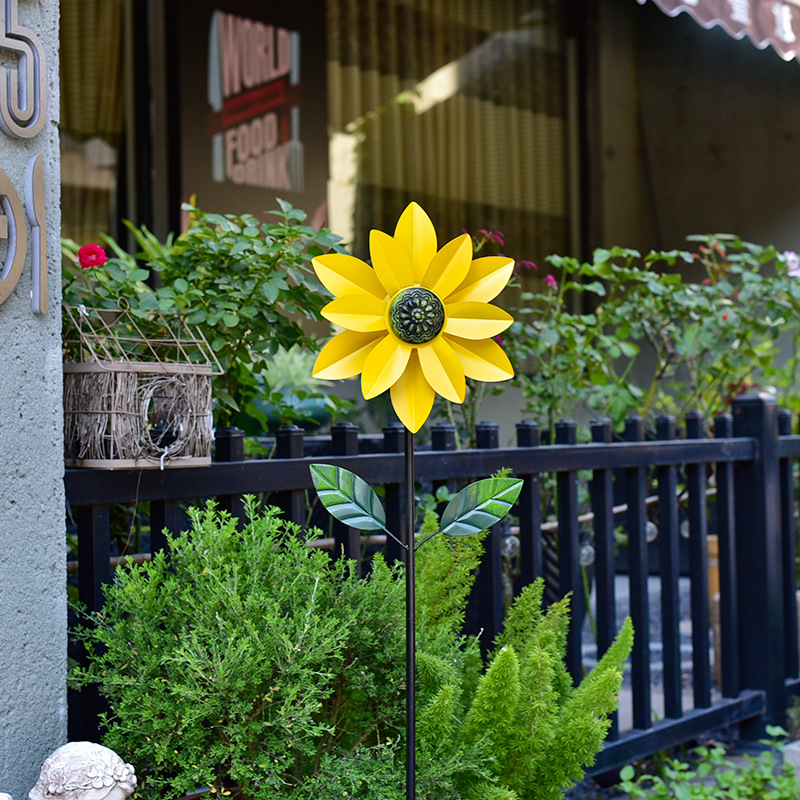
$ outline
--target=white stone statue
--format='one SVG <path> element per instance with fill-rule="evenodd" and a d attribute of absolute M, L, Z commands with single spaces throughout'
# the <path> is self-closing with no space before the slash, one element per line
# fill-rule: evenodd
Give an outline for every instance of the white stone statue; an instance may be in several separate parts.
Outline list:
<path fill-rule="evenodd" d="M 71 742 L 57 749 L 45 761 L 38 781 L 29 794 L 29 800 L 124 800 L 136 789 L 137 781 L 133 767 L 125 763 L 114 751 L 99 744 L 85 742 Z M 0 795 L 0 800 L 11 800 L 9 795 Z"/>

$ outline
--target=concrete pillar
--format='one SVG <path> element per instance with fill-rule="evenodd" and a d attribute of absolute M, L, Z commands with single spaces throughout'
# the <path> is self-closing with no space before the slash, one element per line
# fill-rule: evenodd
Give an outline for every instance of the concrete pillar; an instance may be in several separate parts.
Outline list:
<path fill-rule="evenodd" d="M 57 123 L 59 112 L 58 52 L 59 0 L 11 0 L 0 34 L 1 80 L 5 83 L 11 67 L 12 98 L 16 101 L 20 52 L 24 52 L 31 80 L 14 113 L 0 106 L 0 192 L 3 196 L 0 220 L 0 473 L 0 730 L 0 790 L 24 800 L 37 779 L 43 760 L 67 739 L 66 698 L 66 594 L 63 462 L 60 285 L 60 165 Z M 39 254 L 48 283 L 34 278 L 35 254 Z M 42 297 L 32 298 L 41 287 Z"/>

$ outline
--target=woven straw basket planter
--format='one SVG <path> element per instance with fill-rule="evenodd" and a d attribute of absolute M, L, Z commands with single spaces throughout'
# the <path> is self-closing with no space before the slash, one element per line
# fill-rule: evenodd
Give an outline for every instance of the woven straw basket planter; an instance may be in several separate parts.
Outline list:
<path fill-rule="evenodd" d="M 76 338 L 65 339 L 70 353 L 79 353 L 81 361 L 64 363 L 64 433 L 66 466 L 111 469 L 132 469 L 210 465 L 213 440 L 212 408 L 212 378 L 215 373 L 213 353 L 204 338 L 183 326 L 176 331 L 176 320 L 157 315 L 157 325 L 150 319 L 145 329 L 140 320 L 132 320 L 126 311 L 112 312 L 81 308 L 65 310 Z"/>

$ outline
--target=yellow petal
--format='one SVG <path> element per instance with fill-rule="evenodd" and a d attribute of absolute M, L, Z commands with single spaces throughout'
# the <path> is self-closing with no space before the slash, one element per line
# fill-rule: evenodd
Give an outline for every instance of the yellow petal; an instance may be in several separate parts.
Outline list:
<path fill-rule="evenodd" d="M 466 302 L 446 304 L 447 319 L 443 331 L 448 334 L 474 340 L 490 338 L 502 332 L 511 325 L 513 319 L 506 311 L 485 302 Z"/>
<path fill-rule="evenodd" d="M 387 302 L 371 295 L 360 294 L 358 295 L 348 295 L 336 299 L 327 304 L 321 311 L 322 316 L 337 325 L 350 330 L 364 332 L 372 332 L 386 330 L 386 325 L 384 317 Z"/>
<path fill-rule="evenodd" d="M 455 303 L 471 301 L 489 302 L 495 298 L 508 283 L 514 268 L 514 260 L 500 256 L 489 256 L 473 260 L 465 279 L 455 292 L 447 298 L 448 302 Z"/>
<path fill-rule="evenodd" d="M 427 268 L 437 251 L 437 238 L 434 225 L 424 210 L 417 203 L 413 202 L 408 205 L 399 218 L 394 235 L 395 239 L 408 253 L 411 261 L 413 278 L 412 283 L 420 283 Z"/>
<path fill-rule="evenodd" d="M 391 335 L 387 335 L 369 353 L 363 367 L 361 384 L 363 397 L 368 400 L 380 394 L 391 387 L 401 377 L 410 357 L 412 348 Z"/>
<path fill-rule="evenodd" d="M 471 238 L 467 233 L 454 239 L 442 247 L 432 260 L 421 281 L 422 285 L 432 291 L 439 297 L 443 299 L 448 297 L 462 282 L 469 272 L 473 251 Z"/>
<path fill-rule="evenodd" d="M 392 386 L 390 394 L 393 407 L 400 420 L 410 432 L 415 433 L 420 429 L 431 412 L 436 394 L 433 389 L 428 383 L 422 371 L 416 351 L 411 356 L 406 369 L 399 380 Z"/>
<path fill-rule="evenodd" d="M 427 346 L 418 348 L 417 353 L 424 376 L 434 391 L 451 402 L 463 403 L 466 389 L 464 368 L 460 359 L 453 349 L 443 337 L 438 337 Z"/>
<path fill-rule="evenodd" d="M 328 380 L 335 380 L 351 378 L 361 373 L 367 356 L 377 341 L 386 334 L 381 332 L 377 333 L 365 333 L 350 331 L 343 331 L 331 339 L 321 350 L 316 360 L 312 374 L 316 377 Z"/>
<path fill-rule="evenodd" d="M 331 253 L 312 258 L 312 265 L 321 283 L 336 297 L 352 294 L 361 294 L 366 293 L 382 299 L 387 295 L 384 288 L 378 279 L 373 269 L 362 260 L 348 254 Z"/>
<path fill-rule="evenodd" d="M 390 297 L 398 291 L 415 283 L 409 255 L 403 247 L 394 239 L 386 233 L 374 229 L 370 233 L 370 251 L 375 273 Z"/>
<path fill-rule="evenodd" d="M 484 382 L 496 382 L 511 379 L 514 375 L 514 370 L 508 358 L 500 346 L 491 339 L 476 341 L 447 336 L 447 340 L 461 361 L 467 377 Z"/>

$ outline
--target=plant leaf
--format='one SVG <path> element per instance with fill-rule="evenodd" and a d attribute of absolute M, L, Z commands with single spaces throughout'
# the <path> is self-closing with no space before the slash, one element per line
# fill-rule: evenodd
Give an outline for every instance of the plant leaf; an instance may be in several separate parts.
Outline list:
<path fill-rule="evenodd" d="M 322 503 L 332 516 L 351 527 L 363 530 L 385 530 L 386 519 L 384 510 L 376 493 L 362 478 L 343 468 L 325 464 L 310 464 L 310 470 L 313 484 Z"/>
<path fill-rule="evenodd" d="M 465 536 L 478 533 L 490 527 L 506 515 L 516 500 L 523 486 L 522 479 L 506 478 L 489 478 L 472 483 L 460 491 L 447 505 L 441 519 L 441 532 L 450 536 Z"/>

